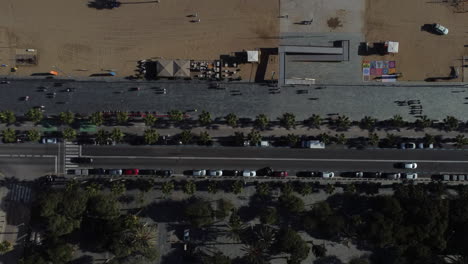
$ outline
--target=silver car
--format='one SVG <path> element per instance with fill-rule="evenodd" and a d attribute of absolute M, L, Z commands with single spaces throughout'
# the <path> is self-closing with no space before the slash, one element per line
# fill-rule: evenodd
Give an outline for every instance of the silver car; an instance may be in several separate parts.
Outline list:
<path fill-rule="evenodd" d="M 193 176 L 206 176 L 206 170 L 202 169 L 203 170 L 193 170 L 192 173 Z"/>
<path fill-rule="evenodd" d="M 254 170 L 243 170 L 242 172 L 242 176 L 247 177 L 256 177 L 256 171 Z"/>
<path fill-rule="evenodd" d="M 208 170 L 208 175 L 211 176 L 215 177 L 220 176 L 224 175 L 223 174 L 222 170 Z"/>
<path fill-rule="evenodd" d="M 122 170 L 120 169 L 111 169 L 107 171 L 110 173 L 108 174 L 113 175 L 122 175 Z"/>
<path fill-rule="evenodd" d="M 335 176 L 334 173 L 335 172 L 320 172 L 320 177 L 325 178 L 333 178 Z"/>

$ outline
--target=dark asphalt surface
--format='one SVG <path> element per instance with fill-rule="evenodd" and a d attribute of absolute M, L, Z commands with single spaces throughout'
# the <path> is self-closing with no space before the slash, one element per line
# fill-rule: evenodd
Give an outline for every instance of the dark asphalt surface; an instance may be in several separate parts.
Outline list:
<path fill-rule="evenodd" d="M 156 81 L 152 82 L 134 81 L 84 81 L 33 79 L 13 79 L 10 84 L 0 84 L 0 101 L 1 109 L 10 109 L 22 115 L 32 107 L 45 105 L 46 114 L 53 115 L 66 110 L 86 114 L 98 111 L 155 111 L 162 114 L 174 109 L 185 111 L 196 109 L 210 111 L 214 117 L 223 117 L 232 112 L 241 117 L 253 118 L 262 112 L 274 120 L 285 112 L 293 112 L 299 121 L 316 114 L 324 116 L 332 114 L 344 114 L 356 121 L 367 115 L 382 119 L 390 118 L 397 113 L 409 121 L 416 117 L 410 114 L 410 107 L 398 105 L 398 101 L 419 99 L 421 102 L 422 114 L 432 118 L 441 120 L 449 114 L 463 120 L 468 109 L 468 89 L 459 84 L 445 84 L 438 86 L 431 84 L 416 85 L 412 84 L 398 84 L 398 86 L 356 85 L 318 85 L 299 87 L 282 87 L 281 93 L 271 94 L 268 86 L 251 83 L 223 83 L 224 90 L 209 89 L 209 82 L 187 81 Z M 56 92 L 56 98 L 48 98 L 46 94 Z M 39 87 L 47 87 L 47 92 L 39 92 Z M 161 94 L 158 89 L 166 88 L 167 94 Z M 72 88 L 75 92 L 66 92 L 66 88 Z M 26 96 L 30 96 L 28 101 L 22 100 Z M 132 91 L 138 86 L 141 91 Z M 55 88 L 55 83 L 61 84 Z"/>

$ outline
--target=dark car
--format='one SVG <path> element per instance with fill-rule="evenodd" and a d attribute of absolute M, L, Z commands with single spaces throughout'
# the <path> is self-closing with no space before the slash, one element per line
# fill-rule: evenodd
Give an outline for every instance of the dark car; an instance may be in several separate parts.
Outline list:
<path fill-rule="evenodd" d="M 301 171 L 297 173 L 297 176 L 300 177 L 317 177 L 318 175 L 318 173 L 313 171 Z"/>
<path fill-rule="evenodd" d="M 89 169 L 89 171 L 88 171 L 90 175 L 104 175 L 106 174 L 106 170 L 101 168 L 96 168 L 94 169 Z"/>
<path fill-rule="evenodd" d="M 71 158 L 70 160 L 72 163 L 87 164 L 94 162 L 92 158 L 82 157 L 74 157 L 76 158 Z"/>
<path fill-rule="evenodd" d="M 288 176 L 288 172 L 286 171 L 274 171 L 273 174 L 273 176 L 278 177 L 286 177 Z"/>
<path fill-rule="evenodd" d="M 139 172 L 140 175 L 155 175 L 156 173 L 156 171 L 152 169 L 140 169 Z"/>
<path fill-rule="evenodd" d="M 161 176 L 169 177 L 170 176 L 174 173 L 173 172 L 172 170 L 157 170 L 156 173 L 156 175 Z"/>
<path fill-rule="evenodd" d="M 363 175 L 364 177 L 369 178 L 381 178 L 382 176 L 382 172 L 364 172 Z"/>
<path fill-rule="evenodd" d="M 260 169 L 256 171 L 256 175 L 259 176 L 271 176 L 273 173 L 273 171 L 271 167 L 266 167 L 261 169 Z"/>
<path fill-rule="evenodd" d="M 240 176 L 240 172 L 237 170 L 223 170 L 222 173 L 223 171 L 223 176 Z"/>
<path fill-rule="evenodd" d="M 123 175 L 139 175 L 139 169 L 126 169 L 123 171 Z"/>

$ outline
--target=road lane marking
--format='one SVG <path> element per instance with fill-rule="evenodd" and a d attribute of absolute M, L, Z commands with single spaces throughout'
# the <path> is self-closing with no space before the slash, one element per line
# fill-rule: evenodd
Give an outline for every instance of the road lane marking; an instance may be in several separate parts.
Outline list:
<path fill-rule="evenodd" d="M 438 163 L 464 163 L 468 164 L 468 160 L 403 160 L 393 160 L 371 159 L 330 159 L 316 158 L 318 159 L 310 158 L 254 158 L 232 157 L 200 157 L 182 156 L 178 157 L 156 156 L 84 156 L 84 157 L 108 159 L 155 159 L 178 160 L 238 160 L 266 161 L 311 161 L 334 162 L 372 162 L 376 163 L 381 162 L 390 162 L 394 163 L 403 162 Z"/>

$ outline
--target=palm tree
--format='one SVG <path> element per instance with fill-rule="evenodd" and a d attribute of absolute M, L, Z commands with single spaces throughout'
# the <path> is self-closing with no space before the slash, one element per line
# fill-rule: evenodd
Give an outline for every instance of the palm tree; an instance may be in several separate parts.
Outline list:
<path fill-rule="evenodd" d="M 291 195 L 293 193 L 294 189 L 291 183 L 290 182 L 286 182 L 288 183 L 283 184 L 281 190 L 283 195 Z"/>
<path fill-rule="evenodd" d="M 250 144 L 255 145 L 259 144 L 262 138 L 262 137 L 259 132 L 260 131 L 255 130 L 252 130 L 247 136 L 248 140 L 249 140 Z"/>
<path fill-rule="evenodd" d="M 182 121 L 184 118 L 184 113 L 183 115 L 182 111 L 178 110 L 172 110 L 169 112 L 169 116 L 170 120 L 178 122 Z"/>
<path fill-rule="evenodd" d="M 421 129 L 427 128 L 432 126 L 433 121 L 429 119 L 426 115 L 425 115 L 418 119 L 417 119 L 415 123 L 416 127 L 420 128 Z"/>
<path fill-rule="evenodd" d="M 396 145 L 398 142 L 400 137 L 393 134 L 387 134 L 386 141 L 387 141 L 387 145 L 391 147 Z"/>
<path fill-rule="evenodd" d="M 246 225 L 243 223 L 239 221 L 240 222 L 233 222 L 229 221 L 231 222 L 226 226 L 228 227 L 227 231 L 226 236 L 232 240 L 237 242 L 241 241 L 243 235 L 246 230 Z"/>
<path fill-rule="evenodd" d="M 180 133 L 179 137 L 180 135 L 180 140 L 184 145 L 187 144 L 191 143 L 193 139 L 193 135 L 190 130 L 184 130 Z"/>
<path fill-rule="evenodd" d="M 279 119 L 281 125 L 287 129 L 294 128 L 295 128 L 296 122 L 296 118 L 294 114 L 292 113 L 284 113 Z"/>
<path fill-rule="evenodd" d="M 351 123 L 351 120 L 350 122 L 349 117 L 343 115 L 339 115 L 335 121 L 334 120 L 335 125 L 338 130 L 346 130 L 350 127 Z"/>
<path fill-rule="evenodd" d="M 292 134 L 288 134 L 286 137 L 287 141 L 289 146 L 293 147 L 297 145 L 299 141 L 299 136 Z"/>
<path fill-rule="evenodd" d="M 461 135 L 457 135 L 455 139 L 455 145 L 456 147 L 461 148 L 466 145 L 468 144 L 468 139 L 464 137 L 466 136 L 459 134 Z"/>
<path fill-rule="evenodd" d="M 325 187 L 325 191 L 326 193 L 332 195 L 335 190 L 335 186 L 331 184 L 327 184 Z"/>
<path fill-rule="evenodd" d="M 16 142 L 16 131 L 10 128 L 6 128 L 8 129 L 3 130 L 2 136 L 5 143 L 12 143 Z"/>
<path fill-rule="evenodd" d="M 395 115 L 389 120 L 390 122 L 390 124 L 392 127 L 399 128 L 404 126 L 406 122 L 403 119 L 401 115 Z"/>
<path fill-rule="evenodd" d="M 316 258 L 321 258 L 326 256 L 327 249 L 326 249 L 325 245 L 315 245 L 315 243 L 312 247 L 312 252 Z"/>
<path fill-rule="evenodd" d="M 5 111 L 0 112 L 0 118 L 1 122 L 6 123 L 9 125 L 15 123 L 16 121 L 16 117 L 13 111 L 9 110 L 5 110 Z"/>
<path fill-rule="evenodd" d="M 342 133 L 340 134 L 336 134 L 335 136 L 336 144 L 341 145 L 342 145 L 346 144 L 347 140 L 344 134 Z"/>
<path fill-rule="evenodd" d="M 153 115 L 152 114 L 148 114 L 143 117 L 143 120 L 146 126 L 153 127 L 156 122 L 157 118 Z"/>
<path fill-rule="evenodd" d="M 445 129 L 448 131 L 450 131 L 458 129 L 459 125 L 459 120 L 452 116 L 447 116 L 443 121 L 445 125 Z"/>
<path fill-rule="evenodd" d="M 151 129 L 146 129 L 144 132 L 144 137 L 145 143 L 150 145 L 155 144 L 158 142 L 159 136 L 158 131 L 157 133 L 156 129 L 150 128 Z"/>
<path fill-rule="evenodd" d="M 269 121 L 268 117 L 264 114 L 258 114 L 255 121 L 255 126 L 261 130 L 263 130 L 268 127 L 270 121 Z"/>
<path fill-rule="evenodd" d="M 370 144 L 374 146 L 378 145 L 379 141 L 379 135 L 378 137 L 377 133 L 373 133 L 369 132 L 369 134 L 368 139 Z"/>
<path fill-rule="evenodd" d="M 161 190 L 164 195 L 165 196 L 169 196 L 174 190 L 175 186 L 173 181 L 167 181 L 162 184 Z"/>
<path fill-rule="evenodd" d="M 325 133 L 322 133 L 318 135 L 317 138 L 326 145 L 330 144 L 331 140 L 331 139 L 330 135 Z"/>
<path fill-rule="evenodd" d="M 313 189 L 310 183 L 306 182 L 300 182 L 299 189 L 299 194 L 301 194 L 303 196 L 310 195 L 313 191 Z"/>
<path fill-rule="evenodd" d="M 202 112 L 199 117 L 199 122 L 202 126 L 206 126 L 210 124 L 212 121 L 211 115 L 210 113 L 206 111 L 202 111 Z"/>
<path fill-rule="evenodd" d="M 25 115 L 28 120 L 33 122 L 38 123 L 43 119 L 43 114 L 41 110 L 42 109 L 37 108 L 33 108 L 29 110 L 28 111 Z"/>
<path fill-rule="evenodd" d="M 200 133 L 198 137 L 199 144 L 204 145 L 210 145 L 211 141 L 212 143 L 212 139 L 211 137 L 208 133 L 207 131 L 204 131 L 200 132 Z"/>
<path fill-rule="evenodd" d="M 127 123 L 129 118 L 129 116 L 127 112 L 117 112 L 117 117 L 116 115 L 117 123 L 123 125 Z"/>
<path fill-rule="evenodd" d="M 254 243 L 245 246 L 241 249 L 247 253 L 244 255 L 244 259 L 250 264 L 268 264 L 269 262 L 268 258 L 269 258 L 265 248 L 264 248 L 260 245 L 256 243 Z"/>
<path fill-rule="evenodd" d="M 263 225 L 253 233 L 257 244 L 258 243 L 259 243 L 261 247 L 268 249 L 269 248 L 276 242 L 276 230 L 275 230 L 269 226 L 265 225 Z"/>
<path fill-rule="evenodd" d="M 183 189 L 184 193 L 191 195 L 193 195 L 196 191 L 196 184 L 192 181 L 188 181 L 184 184 Z"/>
<path fill-rule="evenodd" d="M 97 112 L 93 113 L 90 117 L 90 122 L 93 124 L 97 126 L 101 126 L 103 124 L 104 120 L 103 113 L 101 112 Z"/>
<path fill-rule="evenodd" d="M 435 136 L 429 134 L 425 134 L 424 138 L 424 142 L 426 142 L 426 144 L 433 144 L 437 141 L 436 140 Z"/>
<path fill-rule="evenodd" d="M 41 137 L 41 133 L 39 131 L 35 129 L 32 129 L 27 132 L 27 137 L 29 141 L 34 141 L 32 142 L 39 141 Z"/>
<path fill-rule="evenodd" d="M 208 183 L 208 187 L 207 188 L 209 193 L 214 194 L 216 194 L 218 191 L 218 186 L 216 181 L 211 181 Z"/>
<path fill-rule="evenodd" d="M 322 119 L 319 115 L 314 114 L 307 120 L 307 124 L 308 122 L 309 126 L 314 127 L 319 129 L 321 124 L 322 124 L 323 119 L 322 121 Z"/>
<path fill-rule="evenodd" d="M 378 120 L 369 116 L 365 116 L 360 122 L 360 126 L 362 129 L 373 130 L 375 128 L 377 121 Z"/>
<path fill-rule="evenodd" d="M 257 183 L 256 188 L 258 194 L 262 196 L 269 196 L 271 193 L 271 187 L 269 183 L 267 182 L 260 182 L 262 183 Z"/>
<path fill-rule="evenodd" d="M 235 194 L 240 194 L 242 192 L 243 188 L 243 183 L 240 181 L 236 181 L 232 184 L 231 189 L 232 187 L 232 192 Z"/>
<path fill-rule="evenodd" d="M 72 141 L 76 139 L 77 135 L 77 131 L 69 127 L 68 127 L 64 129 L 62 133 L 64 139 L 68 141 Z"/>
<path fill-rule="evenodd" d="M 108 132 L 103 129 L 101 129 L 97 131 L 96 140 L 98 144 L 106 144 L 108 139 L 109 139 L 109 137 Z"/>
<path fill-rule="evenodd" d="M 235 114 L 231 113 L 229 114 L 225 117 L 225 118 L 228 125 L 232 127 L 237 127 L 238 123 L 238 118 Z"/>
<path fill-rule="evenodd" d="M 117 143 L 122 141 L 124 136 L 124 133 L 118 128 L 114 128 L 111 132 L 110 136 L 113 141 Z"/>
<path fill-rule="evenodd" d="M 75 116 L 73 112 L 67 111 L 68 112 L 63 112 L 59 113 L 59 118 L 62 123 L 63 124 L 67 125 L 71 125 L 74 121 L 75 120 Z"/>

